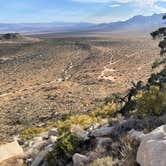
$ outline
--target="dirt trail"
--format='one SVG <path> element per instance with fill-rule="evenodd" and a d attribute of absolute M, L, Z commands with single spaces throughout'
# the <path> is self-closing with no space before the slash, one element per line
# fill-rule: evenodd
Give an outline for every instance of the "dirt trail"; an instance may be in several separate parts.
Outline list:
<path fill-rule="evenodd" d="M 112 74 L 110 74 L 116 72 L 116 70 L 112 68 L 111 69 L 111 65 L 115 64 L 121 60 L 118 60 L 114 62 L 113 63 L 114 56 L 112 50 L 113 49 L 107 48 L 100 48 L 98 49 L 104 50 L 104 54 L 110 55 L 111 56 L 110 60 L 107 65 L 105 65 L 103 70 L 98 78 L 99 80 L 103 79 L 101 80 L 109 80 L 113 82 L 117 81 L 116 80 Z"/>

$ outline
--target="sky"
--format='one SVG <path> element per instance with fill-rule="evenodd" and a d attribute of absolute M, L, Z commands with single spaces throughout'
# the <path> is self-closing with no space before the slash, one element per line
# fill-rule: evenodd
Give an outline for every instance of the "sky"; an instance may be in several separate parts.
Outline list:
<path fill-rule="evenodd" d="M 28 23 L 51 22 L 84 22 L 103 23 L 124 20 L 136 15 L 151 15 L 154 13 L 166 13 L 166 0 L 0 0 L 0 7 L 1 5 L 0 14 L 0 23 Z"/>

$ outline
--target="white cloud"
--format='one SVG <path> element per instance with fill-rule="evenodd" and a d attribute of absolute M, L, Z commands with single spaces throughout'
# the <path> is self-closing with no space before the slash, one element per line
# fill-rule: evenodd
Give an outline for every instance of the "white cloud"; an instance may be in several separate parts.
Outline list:
<path fill-rule="evenodd" d="M 153 4 L 157 2 L 164 2 L 165 1 L 166 3 L 166 0 L 74 0 L 72 1 L 85 2 L 91 2 L 102 3 L 115 2 L 126 3 L 130 3 L 128 2 L 132 3 L 136 3 L 147 4 Z"/>
<path fill-rule="evenodd" d="M 89 2 L 93 3 L 91 2 L 96 3 L 128 3 L 132 4 L 136 6 L 140 9 L 147 10 L 153 12 L 159 13 L 162 12 L 166 12 L 166 8 L 163 7 L 158 5 L 157 2 L 166 2 L 166 0 L 71 0 L 74 1 L 88 3 L 88 2 L 91 3 Z M 119 5 L 117 4 L 113 5 L 115 4 L 109 5 L 111 7 L 119 7 Z"/>
<path fill-rule="evenodd" d="M 119 4 L 111 4 L 113 5 L 109 5 L 109 7 L 114 8 L 116 8 L 122 6 Z"/>

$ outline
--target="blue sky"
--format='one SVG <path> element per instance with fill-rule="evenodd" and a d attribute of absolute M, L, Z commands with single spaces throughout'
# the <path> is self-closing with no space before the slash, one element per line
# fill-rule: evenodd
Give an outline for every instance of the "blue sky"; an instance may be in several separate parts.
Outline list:
<path fill-rule="evenodd" d="M 124 20 L 135 15 L 141 14 L 144 15 L 150 15 L 156 13 L 166 12 L 166 0 L 9 0 L 11 1 L 5 0 L 0 0 L 0 4 L 1 8 L 0 13 L 0 22 L 8 23 L 32 22 L 93 22 L 98 23 L 107 22 L 111 22 L 119 20 Z"/>

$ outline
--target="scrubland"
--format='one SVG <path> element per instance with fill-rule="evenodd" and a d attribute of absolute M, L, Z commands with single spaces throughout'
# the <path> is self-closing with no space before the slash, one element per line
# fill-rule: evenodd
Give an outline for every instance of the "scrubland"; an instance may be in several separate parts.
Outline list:
<path fill-rule="evenodd" d="M 0 43 L 0 142 L 7 142 L 11 140 L 13 136 L 25 131 L 30 128 L 34 128 L 49 124 L 55 123 L 59 120 L 66 119 L 67 116 L 74 116 L 75 114 L 88 113 L 96 109 L 94 118 L 101 112 L 96 110 L 103 105 L 103 100 L 115 94 L 126 94 L 132 86 L 132 82 L 137 82 L 141 79 L 145 84 L 151 74 L 159 71 L 163 68 L 150 68 L 155 60 L 160 57 L 157 41 L 153 41 L 148 35 L 143 36 L 139 35 L 131 36 L 124 34 L 119 36 L 113 35 L 73 37 L 52 37 L 44 38 L 37 42 L 21 43 Z"/>

